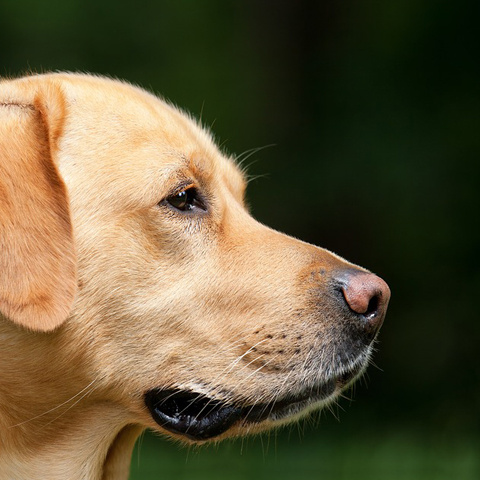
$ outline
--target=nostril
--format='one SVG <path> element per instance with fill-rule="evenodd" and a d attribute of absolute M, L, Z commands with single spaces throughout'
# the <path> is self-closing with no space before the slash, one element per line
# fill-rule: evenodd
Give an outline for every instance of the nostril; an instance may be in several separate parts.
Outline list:
<path fill-rule="evenodd" d="M 372 297 L 368 304 L 366 312 L 363 314 L 367 317 L 373 316 L 377 313 L 379 302 L 379 298 L 376 294 L 374 297 Z"/>
<path fill-rule="evenodd" d="M 352 312 L 356 314 L 364 328 L 376 331 L 381 326 L 389 300 L 390 292 L 388 285 L 380 278 L 373 274 L 352 269 L 342 272 L 337 279 L 341 282 L 341 288 L 344 299 L 347 305 Z"/>

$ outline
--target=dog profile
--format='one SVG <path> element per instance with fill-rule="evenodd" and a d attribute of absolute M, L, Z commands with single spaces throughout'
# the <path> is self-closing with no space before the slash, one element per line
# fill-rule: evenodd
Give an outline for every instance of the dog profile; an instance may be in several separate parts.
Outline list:
<path fill-rule="evenodd" d="M 146 427 L 187 442 L 199 443 L 259 432 L 296 420 L 332 401 L 365 370 L 389 303 L 390 290 L 381 278 L 325 250 L 279 233 L 257 222 L 249 214 L 244 201 L 246 181 L 235 160 L 218 150 L 209 133 L 178 109 L 146 91 L 123 82 L 90 75 L 61 73 L 37 75 L 0 82 L 0 401 L 0 479 L 128 479 L 132 446 Z"/>

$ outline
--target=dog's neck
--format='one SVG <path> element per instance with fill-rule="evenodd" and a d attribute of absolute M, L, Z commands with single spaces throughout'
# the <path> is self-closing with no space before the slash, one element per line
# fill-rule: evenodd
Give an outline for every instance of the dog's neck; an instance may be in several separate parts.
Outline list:
<path fill-rule="evenodd" d="M 120 407 L 111 403 L 98 403 L 95 399 L 94 381 L 75 375 L 81 370 L 79 363 L 81 359 L 72 358 L 54 362 L 42 353 L 50 350 L 40 348 L 42 341 L 48 341 L 51 347 L 57 340 L 60 344 L 62 339 L 50 338 L 22 331 L 0 317 L 0 366 L 1 372 L 0 393 L 0 480 L 31 480 L 39 478 L 47 471 L 49 480 L 128 480 L 131 453 L 136 439 L 141 432 L 141 427 L 125 424 L 125 414 Z M 32 343 L 31 347 L 20 352 L 18 345 Z M 59 365 L 65 365 L 65 372 L 58 372 Z M 18 342 L 18 335 L 22 335 L 22 342 Z M 32 351 L 39 355 L 33 359 Z"/>
<path fill-rule="evenodd" d="M 127 426 L 118 431 L 111 431 L 111 424 L 116 414 L 102 409 L 100 418 L 97 412 L 85 411 L 85 422 L 80 425 L 76 422 L 77 429 L 73 431 L 64 431 L 60 433 L 57 439 L 52 439 L 44 444 L 41 432 L 35 431 L 30 432 L 31 436 L 35 436 L 38 444 L 34 451 L 27 452 L 21 448 L 15 448 L 10 444 L 7 449 L 2 447 L 0 455 L 0 480 L 15 479 L 28 480 L 42 478 L 42 472 L 48 472 L 48 480 L 127 480 L 129 475 L 130 461 L 135 440 L 141 431 L 141 427 L 133 426 Z"/>

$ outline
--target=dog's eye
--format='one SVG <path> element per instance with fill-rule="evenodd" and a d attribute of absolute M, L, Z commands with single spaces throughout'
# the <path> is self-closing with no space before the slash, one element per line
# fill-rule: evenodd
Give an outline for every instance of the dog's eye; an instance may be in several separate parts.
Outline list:
<path fill-rule="evenodd" d="M 205 211 L 205 207 L 200 199 L 196 189 L 192 187 L 184 190 L 174 195 L 167 197 L 166 200 L 170 205 L 177 209 L 181 211 L 190 211 L 197 207 Z"/>

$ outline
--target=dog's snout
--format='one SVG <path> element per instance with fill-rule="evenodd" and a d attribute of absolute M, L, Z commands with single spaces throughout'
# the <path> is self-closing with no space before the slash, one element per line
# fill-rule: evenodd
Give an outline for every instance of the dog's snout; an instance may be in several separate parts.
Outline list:
<path fill-rule="evenodd" d="M 379 277 L 371 273 L 351 269 L 341 273 L 341 290 L 345 301 L 350 310 L 354 313 L 364 328 L 373 335 L 377 332 L 383 322 L 390 297 L 390 290 L 386 282 Z"/>

